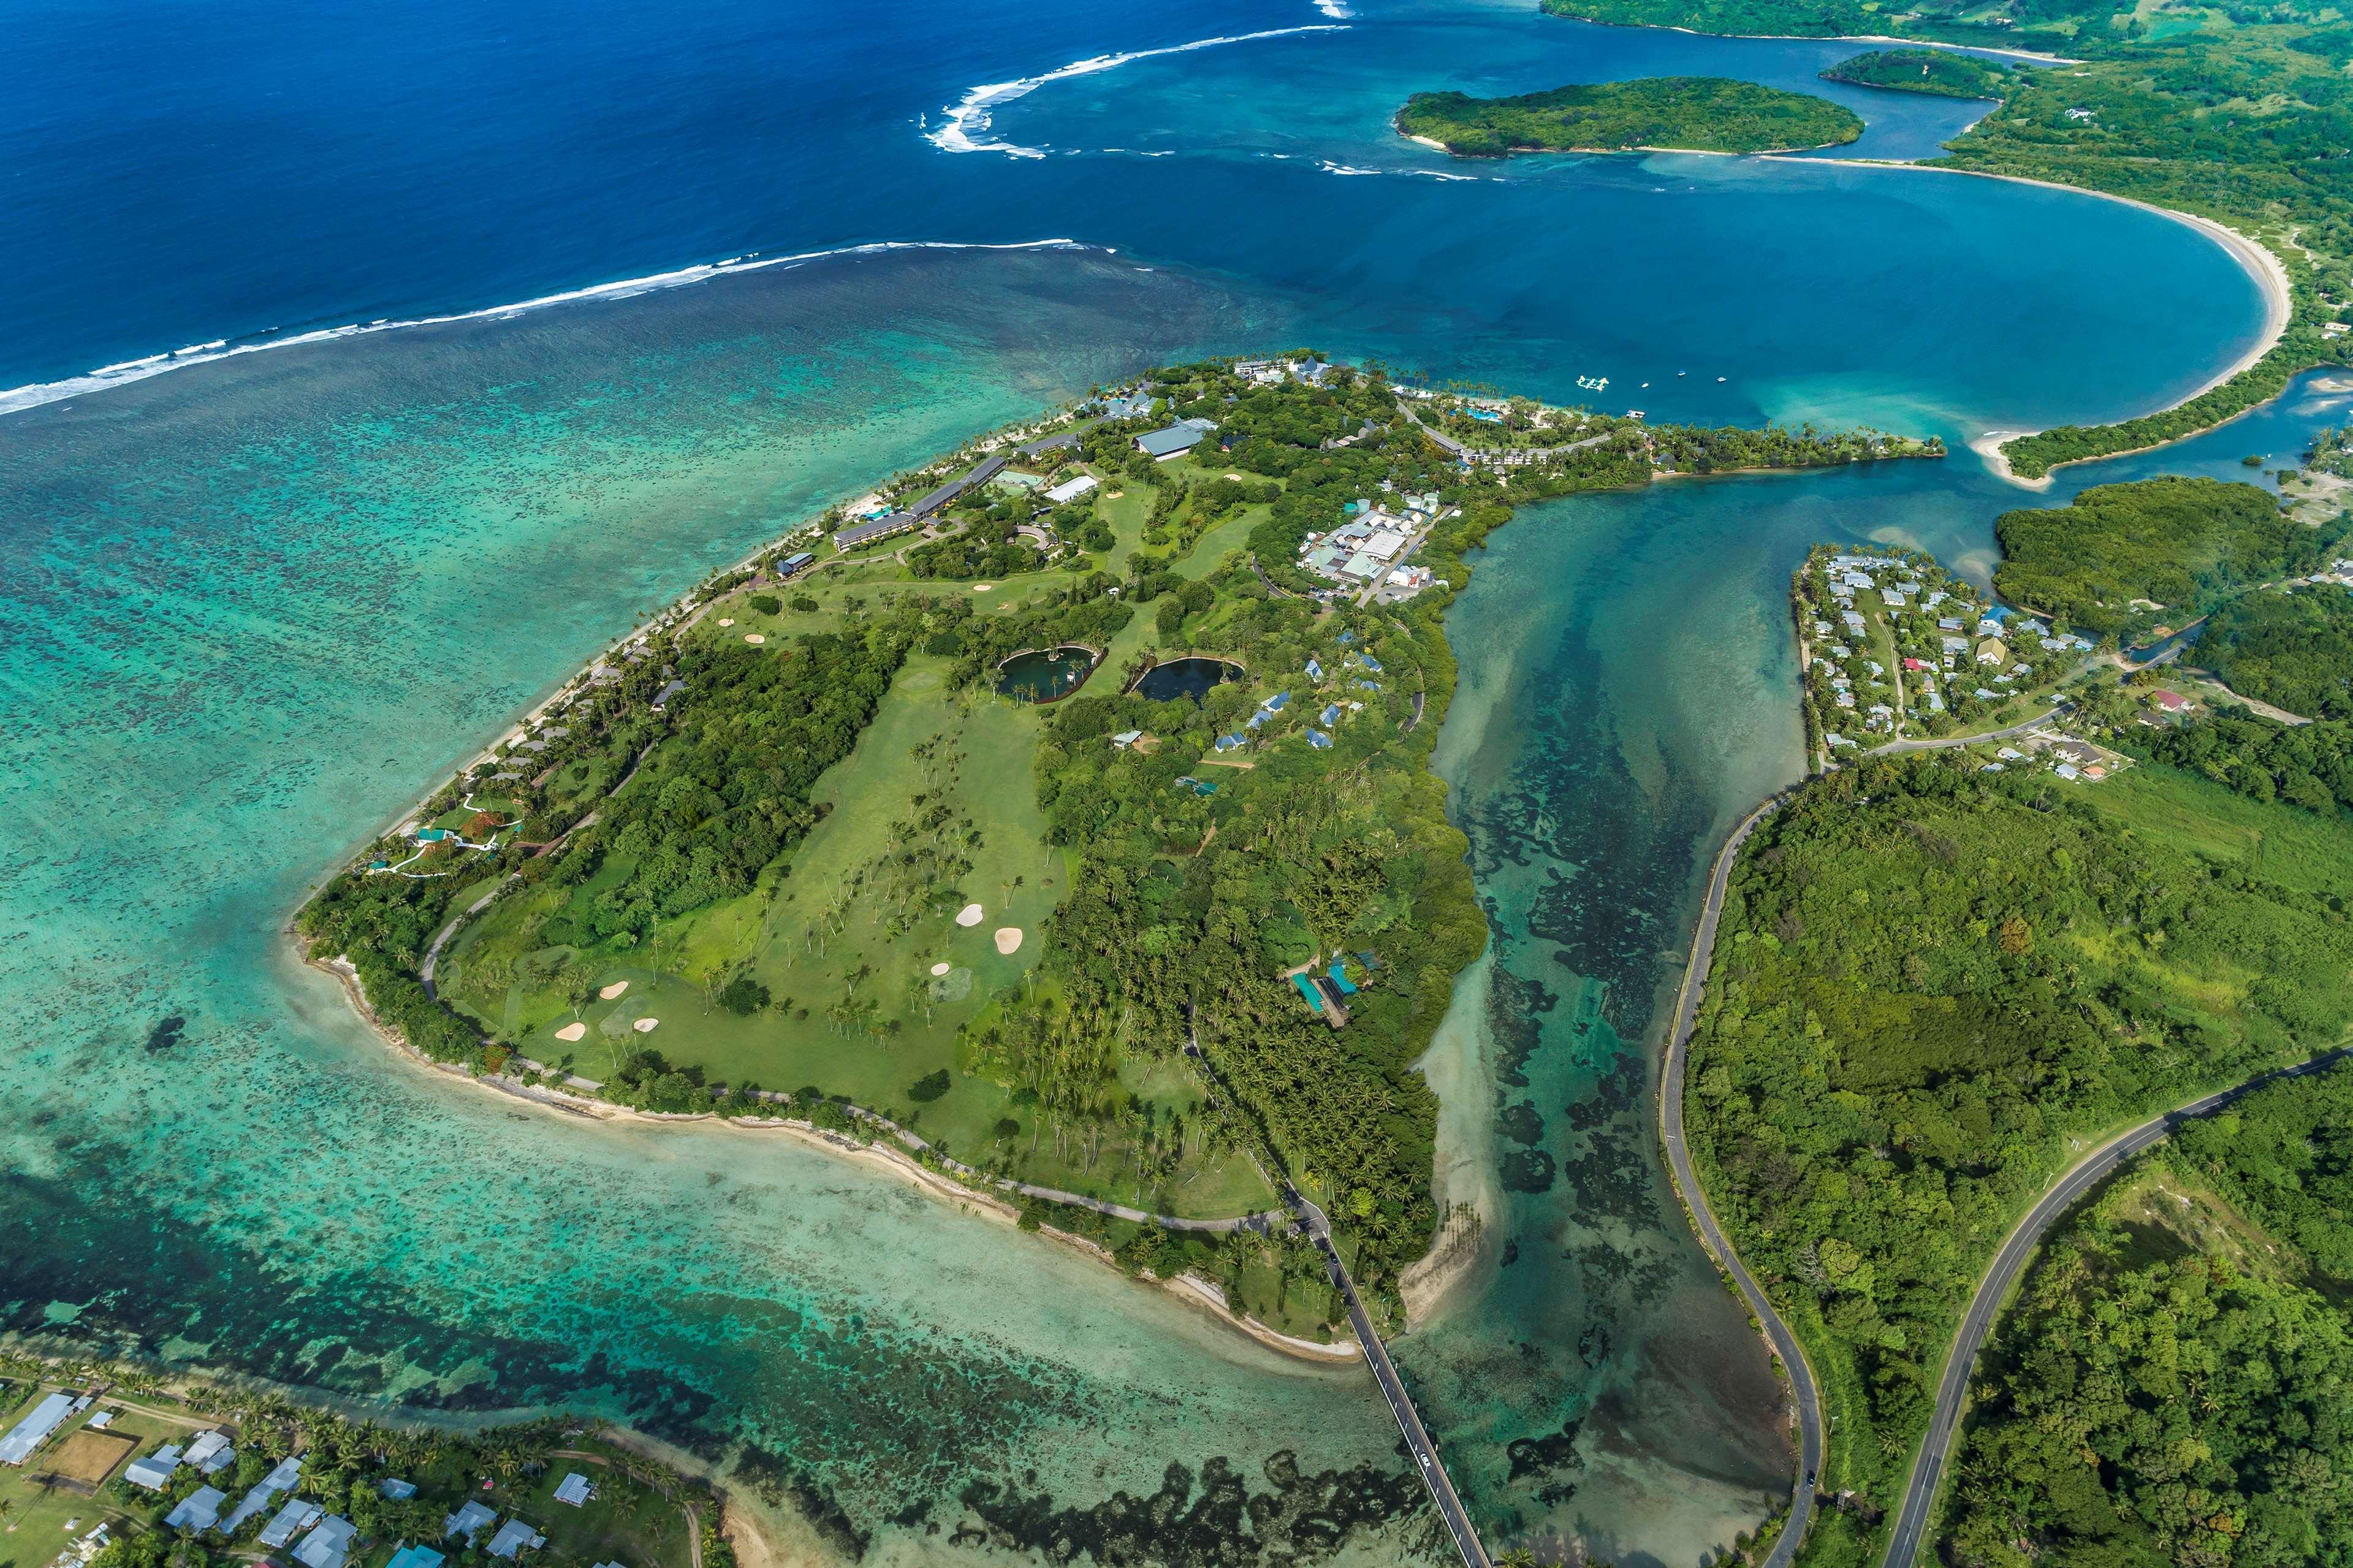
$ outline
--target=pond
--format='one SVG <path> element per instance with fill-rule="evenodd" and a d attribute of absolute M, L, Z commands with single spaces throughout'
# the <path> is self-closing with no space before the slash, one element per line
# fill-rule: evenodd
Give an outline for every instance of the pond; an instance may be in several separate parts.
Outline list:
<path fill-rule="evenodd" d="M 1137 681 L 1134 693 L 1157 702 L 1187 697 L 1198 702 L 1215 685 L 1241 677 L 1241 666 L 1218 659 L 1196 656 L 1170 661 L 1155 666 Z"/>
<path fill-rule="evenodd" d="M 1015 656 L 998 667 L 997 687 L 1001 694 L 1033 703 L 1050 702 L 1075 691 L 1095 666 L 1097 657 L 1086 648 L 1066 646 L 1049 650 L 1027 652 Z"/>

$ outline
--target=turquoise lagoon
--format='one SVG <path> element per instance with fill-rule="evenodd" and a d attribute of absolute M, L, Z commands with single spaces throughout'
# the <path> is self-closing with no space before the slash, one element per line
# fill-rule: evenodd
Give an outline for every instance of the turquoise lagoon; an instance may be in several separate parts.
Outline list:
<path fill-rule="evenodd" d="M 1804 161 L 1539 159 L 1464 173 L 1385 133 L 1399 90 L 1708 68 L 1795 81 L 1836 48 L 1553 27 L 1518 9 L 1418 6 L 1057 79 L 996 106 L 992 133 L 1048 154 L 948 153 L 922 138 L 974 83 L 1045 72 L 1087 51 L 992 37 L 969 78 L 929 65 L 860 79 L 862 181 L 830 167 L 757 238 L 773 251 L 875 238 L 1085 240 L 1084 246 L 847 254 L 671 289 L 229 358 L 0 418 L 0 608 L 8 636 L 0 984 L 14 1037 L 0 1063 L 0 1322 L 452 1418 L 579 1404 L 735 1471 L 785 1536 L 821 1557 L 918 1562 L 982 1550 L 1207 1563 L 1443 1556 L 1387 1416 L 1363 1376 L 1280 1359 L 1072 1254 L 953 1212 L 862 1166 L 741 1130 L 583 1125 L 423 1073 L 386 1053 L 277 933 L 322 871 L 639 614 L 832 497 L 979 429 L 1158 358 L 1290 342 L 1570 399 L 1583 373 L 1659 418 L 1838 417 L 1947 434 L 2126 412 L 2187 391 L 2236 355 L 2261 314 L 2244 277 L 2180 226 L 2113 203 L 1986 182 Z M 1490 1214 L 1480 1266 L 1399 1351 L 1490 1537 L 1584 1545 L 1624 1563 L 1694 1563 L 1753 1520 L 1789 1479 L 1774 1384 L 1660 1183 L 1645 1098 L 1658 992 L 1682 959 L 1693 884 L 1725 822 L 1799 766 L 1782 600 L 1788 572 L 1815 538 L 1906 538 L 1985 570 L 1994 514 L 2021 499 L 1962 458 L 1814 476 L 1684 483 L 1536 507 L 1495 538 L 1454 625 L 1465 684 L 1440 751 L 1498 934 L 1432 1052 L 1447 1106 L 1440 1187 Z M 2063 482 L 2283 450 L 2347 400 L 2310 383 L 2290 402 L 2198 443 Z M 1952 106 L 1862 97 L 1884 146 L 1950 134 Z M 384 300 L 364 291 L 317 310 L 364 320 Z"/>

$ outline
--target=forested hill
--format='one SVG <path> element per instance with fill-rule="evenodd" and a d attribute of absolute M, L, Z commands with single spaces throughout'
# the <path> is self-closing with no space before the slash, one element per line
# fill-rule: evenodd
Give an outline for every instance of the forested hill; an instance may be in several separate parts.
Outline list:
<path fill-rule="evenodd" d="M 1957 1468 L 1952 1548 L 1960 1563 L 2295 1564 L 2339 1562 L 2353 1530 L 2353 1493 L 2338 1479 L 2353 1467 L 2353 1432 L 2344 1392 L 2353 1382 L 2353 1344 L 2341 1307 L 2353 1283 L 2353 1075 L 2344 1069 L 2259 1090 L 2220 1117 L 2190 1125 L 2108 1190 L 2050 1244 L 1987 1361 Z M 2033 1560 L 2015 1552 L 2020 1541 L 2036 1543 Z"/>
<path fill-rule="evenodd" d="M 1935 49 L 1874 50 L 1825 68 L 1819 75 L 1829 80 L 1929 95 L 1994 100 L 2006 96 L 2013 84 L 2013 73 L 2000 62 L 1949 50 Z"/>
<path fill-rule="evenodd" d="M 1848 143 L 1859 139 L 1864 124 L 1853 112 L 1820 98 L 1722 78 L 1676 77 L 1598 84 L 1575 84 L 1543 92 L 1486 100 L 1455 92 L 1418 92 L 1399 111 L 1396 122 L 1401 133 L 1438 143 L 1460 156 L 1503 156 L 1516 152 L 1618 152 L 1642 148 L 1744 154 L 1788 151 Z"/>
<path fill-rule="evenodd" d="M 1833 1426 L 1820 1486 L 1848 1503 L 1824 1512 L 1809 1533 L 1807 1562 L 1841 1564 L 1873 1560 L 1928 1414 L 1932 1381 L 1971 1290 L 2016 1219 L 2094 1135 L 2341 1043 L 2353 1006 L 2353 932 L 2341 911 L 2353 888 L 2353 822 L 2287 810 L 2237 859 L 2228 834 L 2184 830 L 2242 809 L 2212 787 L 2151 766 L 2087 790 L 1926 755 L 1846 768 L 1818 779 L 1757 831 L 1737 863 L 1714 950 L 1715 976 L 1693 1040 L 1685 1108 L 1692 1154 L 1733 1243 L 1807 1346 Z M 2276 861 L 2263 858 L 2269 841 L 2298 847 Z"/>

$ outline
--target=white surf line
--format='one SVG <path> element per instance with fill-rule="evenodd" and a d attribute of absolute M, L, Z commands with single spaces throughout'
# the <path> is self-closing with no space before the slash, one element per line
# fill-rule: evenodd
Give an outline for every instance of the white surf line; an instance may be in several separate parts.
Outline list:
<path fill-rule="evenodd" d="M 437 315 L 373 321 L 232 344 L 225 339 L 100 367 L 79 376 L 0 390 L 0 416 L 105 390 L 174 370 L 255 353 L 417 327 L 506 318 L 564 304 L 597 300 L 622 300 L 649 292 L 693 285 L 721 276 L 802 264 L 836 257 L 926 249 L 949 250 L 1108 249 L 1067 237 L 1007 243 L 960 242 L 941 240 L 881 241 L 771 257 L 742 257 L 544 295 L 515 302 Z"/>
<path fill-rule="evenodd" d="M 1136 60 L 1275 37 L 1345 30 L 1345 23 L 1323 23 L 1211 37 L 1178 45 L 1090 57 L 1029 78 L 972 87 L 957 105 L 945 111 L 944 122 L 926 134 L 926 139 L 944 151 L 953 153 L 996 152 L 1017 157 L 1043 158 L 1045 150 L 982 138 L 989 136 L 991 111 L 1051 82 L 1112 69 Z"/>

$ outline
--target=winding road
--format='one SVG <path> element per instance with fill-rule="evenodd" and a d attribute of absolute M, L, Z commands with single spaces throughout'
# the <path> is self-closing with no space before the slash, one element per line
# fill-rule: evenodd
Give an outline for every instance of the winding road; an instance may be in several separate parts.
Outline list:
<path fill-rule="evenodd" d="M 1788 1568 L 1810 1524 L 1823 1445 L 1819 1392 L 1800 1344 L 1741 1262 L 1711 1211 L 1690 1159 L 1683 1127 L 1683 1084 L 1689 1044 L 1711 959 L 1713 945 L 1729 879 L 1739 851 L 1757 825 L 1788 798 L 1785 791 L 1767 798 L 1735 828 L 1716 858 L 1702 906 L 1689 965 L 1678 997 L 1661 1078 L 1660 1110 L 1662 1138 L 1672 1177 L 1701 1240 L 1740 1292 L 1789 1375 L 1799 1427 L 1799 1460 L 1786 1522 L 1762 1568 Z"/>
<path fill-rule="evenodd" d="M 1978 1287 L 1945 1366 L 1928 1433 L 1912 1471 L 1883 1563 L 1883 1568 L 1907 1568 L 1917 1554 L 1958 1427 L 1976 1360 L 2006 1297 L 2049 1228 L 2094 1187 L 2128 1160 L 2168 1137 L 2179 1124 L 2211 1114 L 2271 1082 L 2324 1072 L 2353 1054 L 2353 1047 L 2334 1051 L 2295 1066 L 2263 1074 L 2238 1086 L 2206 1096 L 2142 1123 L 2092 1150 L 2053 1185 L 2012 1231 Z"/>

